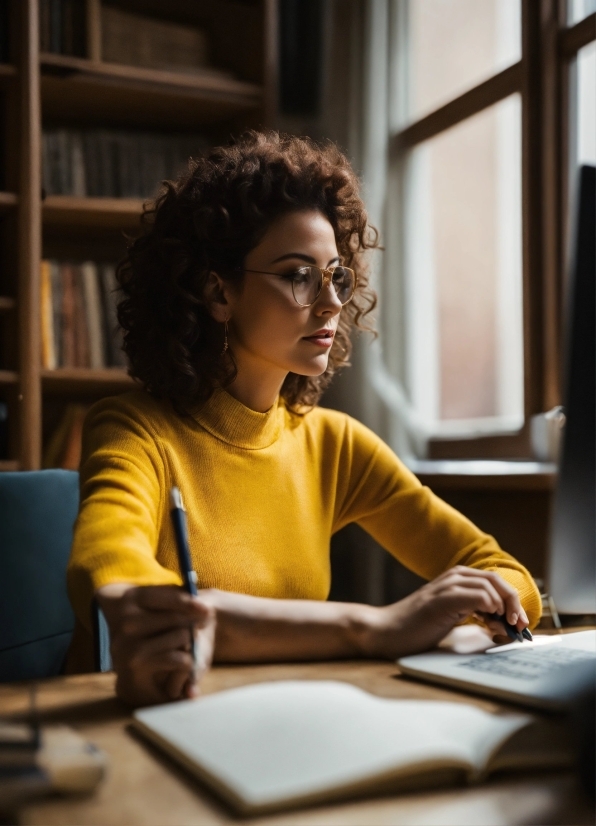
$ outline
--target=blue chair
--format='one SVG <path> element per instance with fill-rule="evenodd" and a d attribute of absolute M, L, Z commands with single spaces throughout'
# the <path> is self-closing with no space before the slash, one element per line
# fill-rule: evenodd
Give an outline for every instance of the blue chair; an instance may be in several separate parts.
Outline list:
<path fill-rule="evenodd" d="M 0 474 L 0 682 L 45 677 L 60 674 L 74 627 L 74 617 L 66 592 L 66 569 L 71 547 L 73 528 L 79 503 L 78 473 L 64 470 L 47 470 L 36 472 L 9 472 Z"/>

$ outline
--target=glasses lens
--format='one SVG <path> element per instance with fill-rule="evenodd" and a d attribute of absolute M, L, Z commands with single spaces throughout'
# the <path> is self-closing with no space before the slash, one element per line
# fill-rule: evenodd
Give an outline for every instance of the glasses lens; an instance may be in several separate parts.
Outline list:
<path fill-rule="evenodd" d="M 353 294 L 355 286 L 355 273 L 350 269 L 345 267 L 339 266 L 334 269 L 333 273 L 332 282 L 339 300 L 343 304 L 349 301 Z"/>
<path fill-rule="evenodd" d="M 293 274 L 292 287 L 295 300 L 302 305 L 309 305 L 315 302 L 321 291 L 322 283 L 322 272 L 316 267 L 302 267 Z M 355 274 L 351 269 L 340 266 L 333 268 L 332 283 L 340 303 L 345 304 L 351 299 L 355 288 Z"/>
<path fill-rule="evenodd" d="M 302 305 L 310 305 L 316 300 L 321 288 L 321 272 L 315 267 L 302 267 L 294 273 L 292 281 L 292 287 L 295 300 Z"/>

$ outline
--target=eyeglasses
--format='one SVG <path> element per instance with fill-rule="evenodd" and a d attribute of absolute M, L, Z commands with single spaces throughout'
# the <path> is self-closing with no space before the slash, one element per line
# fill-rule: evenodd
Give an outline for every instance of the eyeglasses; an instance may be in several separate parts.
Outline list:
<path fill-rule="evenodd" d="M 338 266 L 322 269 L 316 266 L 304 266 L 287 274 L 268 272 L 270 271 L 244 270 L 248 272 L 275 275 L 291 283 L 293 296 L 297 304 L 303 307 L 308 307 L 315 303 L 325 284 L 331 284 L 342 306 L 348 303 L 353 297 L 358 281 L 356 274 L 353 269 L 343 266 Z"/>

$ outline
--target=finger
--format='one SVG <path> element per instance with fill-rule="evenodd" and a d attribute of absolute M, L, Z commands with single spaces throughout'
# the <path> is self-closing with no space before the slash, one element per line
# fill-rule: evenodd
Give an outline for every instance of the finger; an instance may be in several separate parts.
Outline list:
<path fill-rule="evenodd" d="M 464 566 L 454 566 L 449 572 L 460 574 L 462 576 L 474 577 L 474 576 L 488 579 L 502 596 L 506 596 L 511 593 L 515 592 L 515 589 L 507 582 L 495 571 Z"/>
<path fill-rule="evenodd" d="M 135 672 L 140 680 L 140 675 L 147 675 L 161 672 L 165 675 L 170 672 L 177 670 L 184 671 L 188 679 L 194 671 L 194 663 L 191 653 L 177 649 L 149 654 L 136 661 L 134 667 Z"/>
<path fill-rule="evenodd" d="M 507 638 L 510 643 L 511 641 L 508 636 L 504 625 L 501 621 L 493 619 L 492 615 L 488 615 L 477 612 L 475 615 L 490 632 L 494 636 L 508 637 Z"/>
<path fill-rule="evenodd" d="M 164 689 L 170 700 L 174 701 L 186 697 L 185 689 L 189 679 L 188 673 L 185 671 L 173 671 L 169 673 L 165 683 Z"/>
<path fill-rule="evenodd" d="M 139 606 L 146 609 L 156 611 L 163 611 L 186 612 L 190 614 L 198 614 L 202 616 L 206 609 L 204 603 L 197 598 L 189 594 L 180 587 L 172 585 L 164 585 L 160 586 L 139 586 L 134 589 L 134 598 Z M 129 590 L 126 595 L 131 595 Z"/>
<path fill-rule="evenodd" d="M 134 652 L 130 658 L 131 664 L 141 661 L 143 661 L 171 650 L 190 651 L 193 631 L 192 627 L 187 627 L 183 628 L 178 628 L 137 642 L 134 648 Z"/>
<path fill-rule="evenodd" d="M 527 616 L 521 605 L 518 593 L 516 589 L 502 578 L 497 572 L 485 570 L 468 568 L 464 566 L 458 566 L 451 570 L 456 570 L 463 576 L 473 576 L 474 574 L 490 581 L 503 600 L 504 604 L 503 610 L 498 613 L 503 613 L 509 623 L 517 626 L 521 617 L 522 623 L 521 628 L 525 627 L 528 623 Z"/>
<path fill-rule="evenodd" d="M 441 595 L 438 599 L 445 607 L 446 610 L 456 613 L 460 619 L 466 617 L 475 612 L 485 613 L 489 614 L 494 612 L 494 603 L 491 596 L 485 588 L 481 588 L 475 589 L 456 585 Z"/>
<path fill-rule="evenodd" d="M 492 612 L 503 614 L 505 610 L 505 606 L 501 597 L 489 579 L 476 576 L 456 576 L 442 586 L 443 590 L 457 586 L 458 587 L 477 589 L 485 589 L 491 598 L 493 606 Z"/>
<path fill-rule="evenodd" d="M 195 621 L 195 617 L 182 612 L 155 611 L 143 610 L 142 612 L 129 616 L 122 620 L 120 627 L 120 631 L 127 636 L 137 638 L 148 638 L 176 628 L 186 628 L 192 625 L 197 627 L 201 624 Z"/>

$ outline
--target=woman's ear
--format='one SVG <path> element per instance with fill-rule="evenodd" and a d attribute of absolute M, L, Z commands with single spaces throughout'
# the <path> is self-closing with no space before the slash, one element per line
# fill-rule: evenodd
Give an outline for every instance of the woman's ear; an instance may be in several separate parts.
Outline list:
<path fill-rule="evenodd" d="M 231 287 L 214 271 L 210 271 L 208 275 L 204 293 L 206 306 L 213 319 L 221 323 L 228 321 L 232 313 L 231 303 L 232 295 Z"/>

